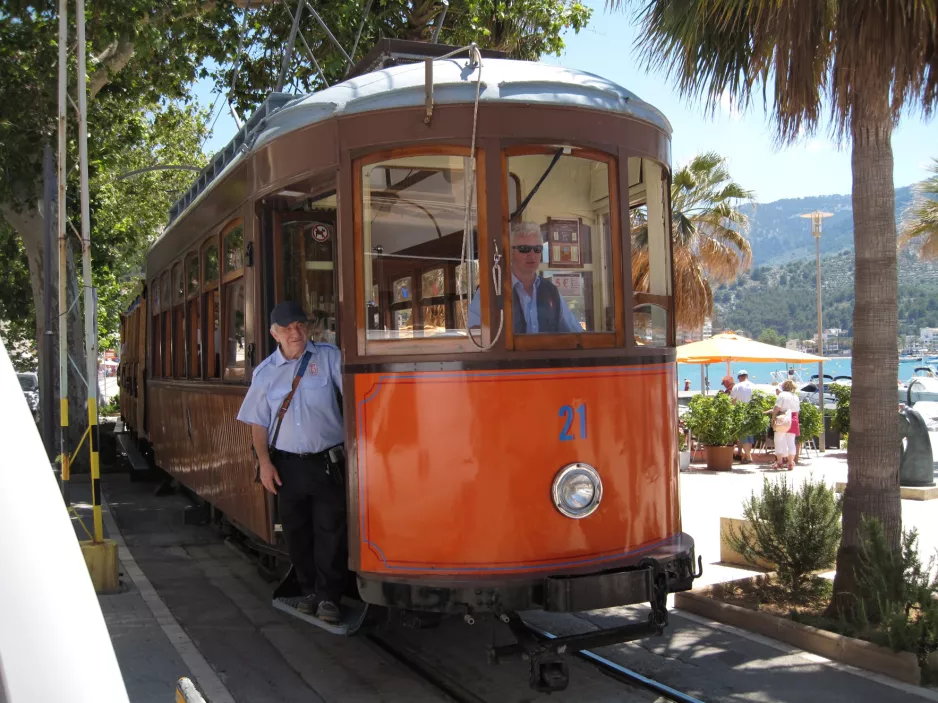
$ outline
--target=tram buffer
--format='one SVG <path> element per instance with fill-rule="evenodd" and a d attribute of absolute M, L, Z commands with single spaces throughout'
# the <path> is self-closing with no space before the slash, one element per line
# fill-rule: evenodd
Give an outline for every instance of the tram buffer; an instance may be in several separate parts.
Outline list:
<path fill-rule="evenodd" d="M 270 316 L 270 331 L 279 347 L 255 369 L 251 385 L 238 414 L 238 420 L 250 425 L 254 451 L 257 457 L 257 478 L 270 493 L 278 496 L 281 522 L 288 551 L 303 594 L 296 608 L 302 613 L 314 616 L 327 623 L 336 624 L 342 619 L 338 604 L 344 590 L 347 560 L 347 527 L 344 482 L 343 419 L 338 399 L 342 392 L 341 355 L 336 346 L 309 341 L 307 316 L 298 303 L 287 300 L 274 307 Z"/>

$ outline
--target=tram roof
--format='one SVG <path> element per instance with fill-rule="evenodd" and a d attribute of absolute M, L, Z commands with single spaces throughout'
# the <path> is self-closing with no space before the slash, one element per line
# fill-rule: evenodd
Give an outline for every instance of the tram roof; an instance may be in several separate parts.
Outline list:
<path fill-rule="evenodd" d="M 391 109 L 424 106 L 426 98 L 424 62 L 418 62 L 383 69 L 357 76 L 312 94 L 295 96 L 279 93 L 272 93 L 224 149 L 218 152 L 187 192 L 170 209 L 170 225 L 200 200 L 232 165 L 272 140 L 305 127 L 337 117 Z M 505 59 L 483 58 L 479 99 L 482 104 L 525 104 L 565 106 L 615 113 L 648 123 L 671 135 L 671 125 L 663 113 L 614 82 L 591 73 L 549 64 Z M 465 55 L 436 60 L 433 65 L 433 100 L 435 105 L 472 104 L 475 98 L 478 73 Z"/>

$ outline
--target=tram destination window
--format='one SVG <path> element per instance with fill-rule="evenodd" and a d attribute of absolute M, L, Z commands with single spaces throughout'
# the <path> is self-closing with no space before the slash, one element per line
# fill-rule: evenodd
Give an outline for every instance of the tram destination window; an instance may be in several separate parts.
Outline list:
<path fill-rule="evenodd" d="M 367 341 L 418 340 L 468 340 L 467 322 L 469 285 L 473 286 L 474 309 L 484 303 L 479 290 L 478 248 L 476 197 L 477 189 L 473 187 L 468 233 L 465 224 L 469 186 L 466 175 L 470 168 L 468 157 L 454 154 L 404 156 L 364 165 L 361 171 L 364 311 Z M 466 271 L 472 271 L 471 284 Z"/>
<path fill-rule="evenodd" d="M 609 347 L 614 343 L 615 312 L 613 239 L 619 235 L 611 231 L 610 204 L 610 167 L 616 163 L 612 158 L 591 154 L 569 147 L 527 147 L 508 152 L 509 246 L 508 265 L 512 294 L 504 304 L 511 309 L 512 331 L 516 335 L 607 333 Z"/>
<path fill-rule="evenodd" d="M 670 317 L 672 304 L 670 247 L 671 239 L 668 223 L 667 183 L 664 169 L 654 161 L 631 156 L 629 160 L 629 185 L 632 262 L 632 295 L 633 341 L 636 346 L 664 347 L 670 345 Z"/>

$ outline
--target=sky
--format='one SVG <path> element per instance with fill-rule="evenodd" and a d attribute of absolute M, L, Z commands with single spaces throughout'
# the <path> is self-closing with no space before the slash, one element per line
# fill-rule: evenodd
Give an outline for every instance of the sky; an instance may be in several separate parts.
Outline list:
<path fill-rule="evenodd" d="M 780 148 L 775 145 L 773 128 L 759 102 L 741 114 L 729 109 L 728 101 L 711 117 L 702 103 L 681 98 L 667 77 L 658 73 L 648 74 L 640 64 L 639 52 L 633 47 L 638 30 L 630 16 L 623 12 L 607 12 L 602 3 L 588 2 L 594 9 L 590 24 L 577 35 L 570 32 L 565 36 L 566 48 L 560 57 L 543 57 L 542 61 L 596 74 L 617 83 L 663 112 L 672 124 L 672 167 L 676 169 L 700 152 L 715 151 L 726 157 L 732 177 L 744 187 L 754 191 L 757 202 L 831 194 L 848 194 L 851 190 L 850 150 L 838 146 L 824 127 L 793 146 Z M 938 119 L 925 120 L 918 114 L 907 114 L 894 132 L 892 143 L 895 162 L 894 181 L 897 188 L 923 180 L 930 175 L 927 169 L 933 158 L 938 158 Z M 217 124 L 205 147 L 211 153 L 224 147 L 236 132 L 235 122 L 219 102 L 216 106 Z M 197 90 L 201 103 L 208 109 L 214 100 L 209 82 L 201 82 Z"/>

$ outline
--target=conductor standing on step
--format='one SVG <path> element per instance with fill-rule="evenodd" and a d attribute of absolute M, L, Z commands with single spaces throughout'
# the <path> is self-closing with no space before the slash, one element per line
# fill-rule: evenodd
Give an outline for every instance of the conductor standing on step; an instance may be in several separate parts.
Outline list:
<path fill-rule="evenodd" d="M 255 369 L 251 385 L 238 414 L 238 420 L 250 425 L 254 450 L 258 460 L 260 481 L 268 491 L 278 496 L 283 535 L 304 596 L 297 609 L 334 625 L 341 620 L 338 604 L 344 591 L 347 566 L 347 529 L 344 481 L 344 430 L 340 402 L 342 390 L 341 353 L 334 345 L 310 342 L 307 316 L 297 302 L 285 301 L 274 307 L 270 317 L 270 331 L 279 347 Z"/>

